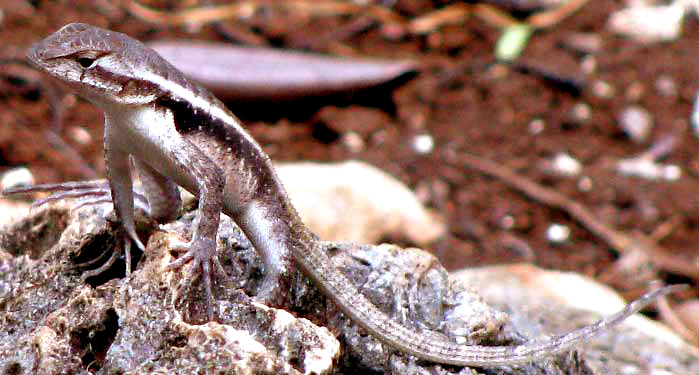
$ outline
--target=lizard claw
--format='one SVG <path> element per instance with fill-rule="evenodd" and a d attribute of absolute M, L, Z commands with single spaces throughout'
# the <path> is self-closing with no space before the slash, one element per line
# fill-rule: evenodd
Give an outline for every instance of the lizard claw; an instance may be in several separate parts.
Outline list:
<path fill-rule="evenodd" d="M 173 261 L 166 266 L 166 270 L 172 270 L 180 268 L 190 262 L 192 263 L 184 279 L 184 283 L 190 285 L 201 276 L 203 280 L 207 302 L 207 315 L 209 320 L 213 320 L 214 313 L 213 312 L 214 299 L 212 289 L 212 272 L 225 276 L 226 274 L 217 256 L 217 249 L 215 240 L 203 238 L 197 238 L 187 243 L 182 242 L 171 245 L 171 250 L 185 254 Z M 179 287 L 174 299 L 179 300 L 182 296 L 184 287 Z"/>

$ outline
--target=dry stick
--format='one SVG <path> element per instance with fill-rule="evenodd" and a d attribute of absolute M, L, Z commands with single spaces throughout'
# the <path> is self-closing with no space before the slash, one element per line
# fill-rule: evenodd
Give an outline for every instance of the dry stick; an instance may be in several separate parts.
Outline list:
<path fill-rule="evenodd" d="M 331 1 L 317 2 L 306 0 L 291 0 L 269 4 L 252 0 L 220 5 L 204 6 L 168 11 L 161 10 L 147 6 L 135 0 L 128 0 L 125 6 L 132 14 L 148 22 L 171 25 L 192 24 L 203 24 L 235 17 L 249 17 L 262 7 L 279 9 L 283 9 L 300 14 L 311 16 L 335 16 L 354 15 L 362 13 L 368 13 L 385 22 L 404 22 L 402 17 L 385 8 L 371 5 L 365 6 L 342 1 Z"/>
<path fill-rule="evenodd" d="M 543 29 L 552 27 L 573 14 L 586 4 L 589 0 L 571 0 L 563 5 L 552 9 L 539 12 L 534 14 L 522 21 L 516 19 L 507 13 L 492 5 L 479 3 L 473 6 L 473 13 L 491 26 L 502 29 L 518 24 L 527 24 L 536 29 Z"/>
<path fill-rule="evenodd" d="M 669 253 L 658 246 L 652 238 L 641 233 L 626 234 L 601 221 L 583 205 L 570 199 L 558 192 L 540 185 L 531 180 L 512 171 L 507 168 L 489 160 L 474 155 L 463 153 L 459 160 L 469 167 L 501 180 L 531 198 L 547 205 L 564 211 L 595 235 L 599 237 L 620 254 L 625 255 L 639 252 L 657 267 L 676 273 L 694 278 L 699 278 L 699 265 L 696 260 L 692 262 L 686 260 L 681 262 L 668 255 Z"/>
<path fill-rule="evenodd" d="M 234 23 L 218 21 L 214 21 L 212 24 L 213 28 L 226 40 L 236 42 L 243 45 L 254 46 L 264 46 L 268 45 L 267 40 L 263 37 L 253 32 L 248 28 L 238 23 Z"/>
<path fill-rule="evenodd" d="M 165 11 L 153 8 L 134 0 L 126 1 L 125 7 L 128 11 L 135 16 L 145 21 L 157 24 L 163 24 L 175 26 L 185 24 L 204 24 L 212 22 L 240 16 L 253 14 L 260 5 L 254 1 L 247 1 L 221 5 L 199 7 L 173 11 Z"/>
<path fill-rule="evenodd" d="M 570 0 L 562 5 L 553 9 L 537 13 L 527 18 L 526 23 L 535 28 L 539 29 L 548 28 L 557 24 L 577 11 L 590 0 Z"/>
<path fill-rule="evenodd" d="M 360 5 L 342 1 L 333 1 L 317 2 L 306 0 L 291 0 L 283 2 L 268 4 L 253 0 L 221 5 L 203 6 L 172 11 L 159 10 L 145 5 L 136 0 L 127 0 L 124 7 L 136 17 L 151 23 L 171 25 L 194 24 L 203 24 L 220 21 L 230 18 L 244 18 L 249 17 L 263 7 L 284 10 L 308 16 L 333 16 L 364 15 L 374 17 L 384 24 L 391 25 L 398 25 L 402 27 L 407 23 L 404 18 L 387 8 L 375 5 Z"/>
<path fill-rule="evenodd" d="M 301 49 L 316 50 L 327 44 L 334 41 L 335 42 L 346 40 L 354 36 L 365 32 L 376 25 L 376 18 L 369 15 L 361 15 L 353 20 L 330 31 L 316 37 L 308 38 L 305 34 L 303 38 L 296 38 L 289 43 L 289 47 L 293 49 Z"/>
<path fill-rule="evenodd" d="M 474 5 L 473 11 L 476 16 L 491 26 L 502 29 L 521 23 L 510 15 L 491 5 L 481 3 Z"/>
<path fill-rule="evenodd" d="M 411 20 L 408 25 L 408 30 L 414 34 L 428 34 L 446 25 L 455 24 L 462 24 L 468 19 L 473 8 L 468 4 L 458 3 L 434 10 L 419 16 Z"/>

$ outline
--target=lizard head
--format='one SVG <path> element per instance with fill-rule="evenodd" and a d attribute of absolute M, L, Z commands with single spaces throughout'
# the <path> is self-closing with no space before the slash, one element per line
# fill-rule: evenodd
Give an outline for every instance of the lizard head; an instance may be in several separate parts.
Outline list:
<path fill-rule="evenodd" d="M 124 34 L 81 23 L 70 23 L 31 47 L 27 54 L 29 61 L 40 70 L 46 73 L 71 91 L 103 107 L 112 104 L 147 103 L 155 99 L 158 90 L 150 81 L 136 79 L 142 74 L 161 64 L 168 65 L 160 56 L 137 41 Z"/>

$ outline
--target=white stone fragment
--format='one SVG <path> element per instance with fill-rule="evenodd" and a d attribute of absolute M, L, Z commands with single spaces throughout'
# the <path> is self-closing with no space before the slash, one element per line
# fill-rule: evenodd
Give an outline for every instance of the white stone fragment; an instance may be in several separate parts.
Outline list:
<path fill-rule="evenodd" d="M 434 147 L 434 140 L 432 136 L 428 134 L 422 134 L 414 137 L 413 142 L 413 147 L 415 151 L 419 154 L 427 154 L 433 151 Z"/>
<path fill-rule="evenodd" d="M 546 234 L 547 238 L 551 243 L 558 244 L 564 243 L 569 240 L 570 234 L 570 230 L 567 226 L 560 224 L 554 224 L 556 223 L 550 225 L 547 229 Z"/>
<path fill-rule="evenodd" d="M 593 181 L 589 176 L 584 176 L 578 180 L 578 184 L 577 185 L 579 190 L 584 192 L 588 192 L 591 191 L 594 186 Z"/>
<path fill-rule="evenodd" d="M 664 164 L 658 163 L 651 158 L 647 157 L 635 157 L 637 158 L 622 159 L 617 162 L 617 172 L 623 175 L 639 177 L 654 180 L 677 181 L 682 175 L 682 171 L 679 166 L 672 164 Z"/>
<path fill-rule="evenodd" d="M 0 180 L 0 188 L 4 189 L 12 187 L 16 187 L 21 186 L 30 185 L 34 184 L 34 178 L 31 172 L 27 168 L 23 167 L 19 167 L 6 171 Z"/>
<path fill-rule="evenodd" d="M 575 176 L 579 174 L 582 169 L 582 165 L 579 161 L 568 154 L 563 152 L 562 152 L 555 155 L 555 156 L 551 162 L 551 167 L 553 171 L 558 174 L 569 176 Z"/>
<path fill-rule="evenodd" d="M 591 88 L 594 95 L 600 98 L 608 99 L 612 98 L 616 94 L 615 89 L 611 84 L 605 81 L 600 80 L 596 80 L 592 82 Z"/>
<path fill-rule="evenodd" d="M 513 228 L 515 224 L 515 220 L 513 216 L 510 215 L 506 215 L 501 218 L 500 223 L 501 228 L 508 230 Z"/>
<path fill-rule="evenodd" d="M 680 35 L 682 22 L 687 10 L 687 5 L 682 1 L 675 1 L 671 4 L 654 6 L 643 4 L 635 3 L 628 7 L 613 13 L 610 17 L 608 23 L 613 32 L 630 37 L 645 43 L 651 43 L 674 40 Z"/>
<path fill-rule="evenodd" d="M 575 121 L 579 123 L 583 123 L 589 120 L 591 116 L 592 112 L 590 105 L 584 102 L 580 102 L 575 104 L 572 109 L 572 115 Z"/>
<path fill-rule="evenodd" d="M 542 132 L 546 128 L 546 124 L 544 120 L 540 118 L 536 118 L 531 121 L 528 126 L 528 129 L 530 133 L 536 135 Z"/>
<path fill-rule="evenodd" d="M 365 147 L 365 143 L 361 136 L 355 132 L 350 131 L 342 135 L 342 142 L 349 151 L 353 153 L 357 153 L 362 151 Z"/>
<path fill-rule="evenodd" d="M 653 126 L 653 115 L 643 107 L 634 105 L 626 108 L 621 112 L 618 119 L 619 125 L 622 129 L 629 137 L 633 141 L 637 143 L 644 143 L 650 134 Z"/>
<path fill-rule="evenodd" d="M 674 97 L 678 96 L 678 90 L 677 85 L 675 81 L 672 76 L 663 74 L 658 77 L 655 82 L 655 88 L 657 92 L 661 95 L 665 97 Z"/>
<path fill-rule="evenodd" d="M 293 163 L 277 165 L 277 171 L 294 205 L 305 223 L 324 240 L 352 241 L 358 243 L 373 243 L 388 236 L 406 237 L 417 244 L 425 245 L 441 236 L 447 230 L 444 221 L 435 213 L 425 208 L 415 194 L 405 185 L 382 170 L 362 162 L 349 161 L 342 163 Z"/>

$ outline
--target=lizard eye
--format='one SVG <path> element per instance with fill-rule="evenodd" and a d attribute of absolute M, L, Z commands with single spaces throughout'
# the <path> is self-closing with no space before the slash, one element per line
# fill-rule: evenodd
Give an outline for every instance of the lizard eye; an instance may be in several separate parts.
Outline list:
<path fill-rule="evenodd" d="M 77 61 L 83 68 L 88 68 L 92 66 L 94 64 L 95 60 L 95 59 L 90 58 L 86 57 L 80 57 L 82 58 L 78 58 Z"/>

